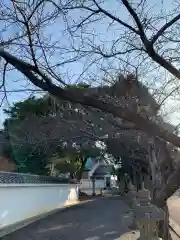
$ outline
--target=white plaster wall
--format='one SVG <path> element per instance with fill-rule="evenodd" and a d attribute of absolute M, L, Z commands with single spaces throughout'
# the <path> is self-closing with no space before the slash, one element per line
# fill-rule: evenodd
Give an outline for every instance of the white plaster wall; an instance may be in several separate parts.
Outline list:
<path fill-rule="evenodd" d="M 92 195 L 92 181 L 88 179 L 81 179 L 81 181 L 79 187 L 81 190 L 82 191 L 89 195 Z M 102 180 L 100 179 L 98 180 L 96 180 L 95 185 L 95 190 L 96 194 L 100 193 L 100 189 L 104 188 L 105 187 L 105 183 L 103 178 Z"/>
<path fill-rule="evenodd" d="M 69 202 L 78 200 L 78 190 L 76 185 L 60 184 L 0 184 L 0 229 L 10 225 L 41 214 L 46 213 L 53 210 L 62 208 Z"/>
<path fill-rule="evenodd" d="M 81 189 L 91 188 L 91 183 L 92 185 L 91 180 L 87 179 L 81 179 L 79 186 L 80 189 L 83 190 Z"/>
<path fill-rule="evenodd" d="M 89 195 L 92 195 L 92 181 L 89 179 L 81 179 L 81 181 L 79 185 L 79 187 L 81 190 L 82 191 Z M 95 184 L 95 190 L 96 194 L 99 194 L 101 189 L 103 189 L 105 187 L 106 183 L 105 184 L 105 179 L 96 179 Z M 109 176 L 111 177 L 110 182 L 111 180 L 111 187 L 116 187 L 117 185 L 117 177 L 113 176 Z"/>
<path fill-rule="evenodd" d="M 89 179 L 81 179 L 80 185 L 80 189 L 82 189 L 91 188 L 92 190 L 92 181 Z M 99 179 L 95 181 L 95 186 L 97 189 L 104 188 L 105 187 L 105 183 L 104 179 Z"/>

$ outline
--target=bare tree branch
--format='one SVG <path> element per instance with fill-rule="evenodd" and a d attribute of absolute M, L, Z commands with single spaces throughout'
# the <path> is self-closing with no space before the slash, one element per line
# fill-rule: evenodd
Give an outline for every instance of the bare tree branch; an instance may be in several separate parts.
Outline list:
<path fill-rule="evenodd" d="M 76 9 L 85 9 L 90 11 L 93 12 L 93 16 L 95 14 L 102 13 L 104 14 L 113 20 L 119 23 L 125 27 L 126 27 L 133 32 L 137 34 L 139 34 L 139 32 L 131 26 L 128 24 L 124 22 L 101 7 L 100 6 L 97 2 L 93 0 L 93 1 L 97 7 L 99 9 L 97 10 L 84 6 L 78 6 L 72 7 L 68 7 L 64 8 L 67 10 Z M 51 1 L 58 9 L 62 11 L 62 10 L 55 2 Z"/>
<path fill-rule="evenodd" d="M 144 31 L 143 25 L 142 24 L 137 14 L 133 9 L 130 4 L 128 0 L 122 0 L 122 2 L 129 12 L 135 21 L 139 30 L 139 34 L 141 39 L 145 46 L 148 44 L 148 40 Z"/>
<path fill-rule="evenodd" d="M 162 28 L 160 29 L 159 30 L 152 38 L 151 43 L 152 45 L 157 41 L 160 36 L 162 36 L 163 33 L 176 22 L 180 19 L 180 14 L 178 14 L 178 15 L 174 17 L 171 21 L 167 22 L 164 26 L 160 27 Z"/>
<path fill-rule="evenodd" d="M 47 83 L 35 76 L 36 75 L 31 72 L 35 70 L 34 67 L 14 57 L 2 50 L 0 52 L 0 56 L 4 57 L 6 61 L 14 66 L 28 78 L 33 84 L 42 89 L 52 94 L 60 99 L 65 99 L 74 102 L 79 103 L 86 106 L 89 106 L 100 109 L 103 111 L 113 114 L 113 115 L 134 123 L 138 128 L 144 131 L 151 136 L 157 136 L 169 142 L 170 142 L 176 146 L 180 147 L 180 137 L 177 136 L 162 129 L 156 124 L 126 109 L 107 102 L 102 99 L 98 99 L 96 96 L 87 95 L 87 91 L 84 91 L 84 89 L 64 89 L 57 86 L 52 83 Z"/>

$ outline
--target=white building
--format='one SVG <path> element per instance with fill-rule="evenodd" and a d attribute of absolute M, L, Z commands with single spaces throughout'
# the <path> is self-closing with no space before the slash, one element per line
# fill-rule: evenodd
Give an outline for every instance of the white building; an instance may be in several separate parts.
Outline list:
<path fill-rule="evenodd" d="M 116 187 L 116 177 L 114 174 L 114 165 L 112 164 L 106 163 L 106 161 L 101 157 L 93 158 L 95 159 L 90 158 L 88 159 L 85 170 L 84 170 L 82 178 L 80 183 L 80 187 L 81 191 L 86 193 L 87 194 L 92 195 L 93 193 L 95 194 L 99 194 L 102 189 L 111 189 L 112 187 Z"/>

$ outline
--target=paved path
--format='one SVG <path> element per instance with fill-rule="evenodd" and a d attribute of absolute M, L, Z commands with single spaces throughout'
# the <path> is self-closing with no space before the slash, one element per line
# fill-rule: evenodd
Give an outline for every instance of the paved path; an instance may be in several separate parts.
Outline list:
<path fill-rule="evenodd" d="M 180 190 L 178 190 L 172 197 L 168 199 L 167 204 L 168 202 L 169 213 L 172 220 L 171 222 L 170 220 L 171 224 L 171 225 L 178 234 L 180 237 Z M 180 239 L 179 237 L 178 240 Z"/>
<path fill-rule="evenodd" d="M 180 197 L 176 195 L 174 196 L 172 196 L 168 201 L 169 212 L 171 217 L 173 220 L 174 221 L 180 226 Z"/>
<path fill-rule="evenodd" d="M 169 199 L 168 203 L 169 211 L 170 215 L 174 222 L 175 221 L 180 227 L 180 198 L 176 197 L 173 197 Z"/>
<path fill-rule="evenodd" d="M 90 202 L 88 202 L 82 205 L 59 212 L 39 221 L 28 226 L 18 231 L 4 237 L 3 236 L 3 240 L 117 240 L 123 234 L 127 232 L 132 231 L 127 227 L 131 224 L 131 220 L 127 203 L 122 198 L 118 197 L 113 198 L 103 198 Z"/>

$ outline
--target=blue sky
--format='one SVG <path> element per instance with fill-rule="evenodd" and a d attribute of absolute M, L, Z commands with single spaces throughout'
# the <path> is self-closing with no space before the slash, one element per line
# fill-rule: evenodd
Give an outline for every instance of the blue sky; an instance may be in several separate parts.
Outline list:
<path fill-rule="evenodd" d="M 112 27 L 112 28 L 107 30 L 107 26 L 108 22 L 106 20 L 102 22 L 96 23 L 89 28 L 89 32 L 92 33 L 93 30 L 95 34 L 99 34 L 94 39 L 95 44 L 102 43 L 106 41 L 106 48 L 110 47 L 110 43 L 113 39 L 117 39 L 121 32 L 122 31 Z M 58 69 L 59 74 L 61 74 L 62 78 L 67 80 L 71 78 L 71 83 L 77 80 L 78 76 L 83 72 L 84 64 L 87 65 L 92 62 L 93 58 L 93 57 L 87 59 L 82 59 L 72 64 L 64 65 Z M 48 28 L 46 30 L 45 34 L 52 35 L 51 41 L 56 41 L 61 39 L 59 46 L 68 47 L 71 42 L 69 36 L 65 35 L 63 31 L 64 26 L 60 18 L 55 22 Z M 16 71 L 11 72 L 6 75 L 7 82 L 7 90 L 14 90 L 26 88 L 35 88 L 29 82 L 27 85 L 27 80 L 24 80 L 22 75 Z M 106 1 L 106 7 L 113 12 L 129 23 L 131 23 L 131 21 L 127 16 L 125 9 L 119 7 L 118 1 L 112 0 L 114 1 Z M 22 100 L 28 97 L 30 93 L 28 92 L 14 92 L 12 93 L 8 93 L 8 101 L 11 105 L 14 102 Z M 101 74 L 97 66 L 93 66 L 92 68 L 83 75 L 83 79 L 93 78 L 93 74 L 97 76 Z M 52 65 L 59 62 L 59 58 L 63 59 L 63 57 L 60 50 L 52 54 L 54 55 L 50 60 Z M 153 7 L 153 11 L 158 11 L 161 5 L 161 1 L 156 0 L 148 1 Z M 174 7 L 171 0 L 165 0 L 164 3 L 165 9 L 169 10 Z M 2 109 L 8 107 L 7 102 L 1 107 L 0 114 L 0 122 L 2 123 L 4 120 L 4 115 Z M 12 27 L 4 36 L 6 37 L 19 30 L 19 28 Z M 175 118 L 179 115 L 175 113 L 168 119 L 176 124 L 179 120 Z M 80 15 L 83 16 L 78 12 L 73 12 L 72 16 L 75 20 L 79 19 Z M 22 54 L 21 49 L 14 53 L 20 58 Z M 117 63 L 114 61 L 112 66 L 118 67 Z M 149 76 L 147 81 L 151 81 L 151 76 Z M 69 54 L 64 57 L 66 58 L 72 56 Z M 8 51 L 13 52 L 13 48 Z M 160 25 L 155 27 L 160 27 L 161 23 L 158 24 Z M 77 46 L 78 44 L 78 38 L 77 40 Z M 171 105 L 174 103 L 170 103 L 170 107 Z M 0 96 L 2 96 L 1 92 Z"/>

